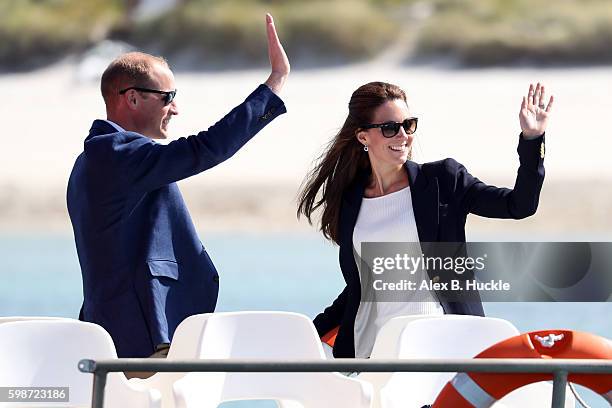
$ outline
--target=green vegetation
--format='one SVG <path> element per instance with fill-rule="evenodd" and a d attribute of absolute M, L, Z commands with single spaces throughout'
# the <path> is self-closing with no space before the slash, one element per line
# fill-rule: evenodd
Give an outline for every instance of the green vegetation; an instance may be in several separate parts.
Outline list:
<path fill-rule="evenodd" d="M 121 0 L 0 0 L 0 68 L 14 70 L 34 67 L 46 64 L 73 52 L 82 50 L 87 46 L 105 37 L 109 29 L 117 23 L 122 15 Z"/>
<path fill-rule="evenodd" d="M 422 27 L 416 49 L 416 56 L 428 56 L 451 55 L 457 58 L 462 65 L 475 66 L 520 63 L 559 64 L 612 63 L 612 1 L 602 0 L 436 0 L 436 12 Z"/>
<path fill-rule="evenodd" d="M 263 14 L 270 11 L 275 17 L 279 33 L 295 68 L 368 59 L 398 41 L 405 41 L 406 60 L 452 57 L 463 66 L 477 66 L 519 64 L 584 64 L 612 62 L 612 0 L 294 0 L 181 0 L 176 8 L 154 19 L 133 21 L 127 6 L 134 0 L 0 0 L 0 69 L 8 70 L 34 68 L 81 51 L 103 38 L 124 40 L 143 50 L 163 55 L 180 67 L 194 69 L 266 65 Z M 428 5 L 430 13 L 419 13 L 414 12 L 419 6 Z"/>
<path fill-rule="evenodd" d="M 392 42 L 396 34 L 392 22 L 383 9 L 367 1 L 338 0 L 328 1 L 264 1 L 244 0 L 237 2 L 206 0 L 191 0 L 167 14 L 135 26 L 127 33 L 124 39 L 143 48 L 158 50 L 162 54 L 180 60 L 183 56 L 190 64 L 202 62 L 207 67 L 215 66 L 267 64 L 264 14 L 269 11 L 274 15 L 278 32 L 292 61 L 302 66 L 333 62 L 344 62 L 372 56 Z"/>

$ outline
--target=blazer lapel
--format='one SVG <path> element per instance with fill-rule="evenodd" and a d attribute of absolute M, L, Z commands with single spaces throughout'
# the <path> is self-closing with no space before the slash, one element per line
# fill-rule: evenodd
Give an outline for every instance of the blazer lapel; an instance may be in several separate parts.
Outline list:
<path fill-rule="evenodd" d="M 350 248 L 352 254 L 352 238 L 355 226 L 359 213 L 365 189 L 365 181 L 361 180 L 358 180 L 347 192 L 344 197 L 343 209 L 341 217 L 340 236 L 341 241 L 346 247 Z"/>
<path fill-rule="evenodd" d="M 427 175 L 423 172 L 422 166 L 408 160 L 405 165 L 408 173 L 414 214 L 420 242 L 434 242 L 438 241 L 439 207 L 439 200 L 438 179 L 434 177 L 427 181 Z"/>

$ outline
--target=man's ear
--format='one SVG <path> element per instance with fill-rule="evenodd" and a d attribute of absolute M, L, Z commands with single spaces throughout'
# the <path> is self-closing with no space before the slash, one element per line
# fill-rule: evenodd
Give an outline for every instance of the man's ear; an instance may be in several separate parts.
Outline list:
<path fill-rule="evenodd" d="M 125 96 L 125 98 L 127 105 L 130 110 L 134 110 L 137 108 L 138 104 L 138 98 L 136 97 L 136 93 L 134 90 L 130 90 Z"/>

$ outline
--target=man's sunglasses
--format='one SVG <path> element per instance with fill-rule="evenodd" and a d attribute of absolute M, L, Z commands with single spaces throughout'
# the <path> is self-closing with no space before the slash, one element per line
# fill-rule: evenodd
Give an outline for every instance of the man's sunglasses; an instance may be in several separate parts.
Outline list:
<path fill-rule="evenodd" d="M 397 135 L 401 126 L 408 135 L 415 133 L 417 128 L 418 118 L 414 117 L 406 119 L 402 122 L 388 122 L 380 124 L 370 124 L 361 126 L 362 129 L 380 128 L 382 133 L 385 138 L 391 138 Z"/>
<path fill-rule="evenodd" d="M 164 105 L 168 105 L 172 102 L 176 95 L 176 90 L 168 91 L 164 91 L 145 88 L 138 87 L 132 86 L 134 87 L 129 87 L 119 91 L 119 94 L 124 94 L 130 90 L 135 90 L 140 92 L 151 93 L 159 94 L 164 95 L 164 100 L 163 98 Z"/>

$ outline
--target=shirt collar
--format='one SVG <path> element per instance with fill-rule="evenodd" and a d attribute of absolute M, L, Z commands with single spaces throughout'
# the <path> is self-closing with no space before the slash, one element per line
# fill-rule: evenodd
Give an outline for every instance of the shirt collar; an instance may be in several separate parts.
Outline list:
<path fill-rule="evenodd" d="M 121 127 L 121 126 L 110 120 L 106 119 L 103 121 L 105 121 L 115 128 L 118 132 L 126 132 L 126 130 Z"/>

